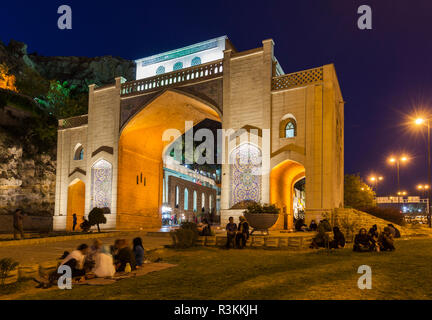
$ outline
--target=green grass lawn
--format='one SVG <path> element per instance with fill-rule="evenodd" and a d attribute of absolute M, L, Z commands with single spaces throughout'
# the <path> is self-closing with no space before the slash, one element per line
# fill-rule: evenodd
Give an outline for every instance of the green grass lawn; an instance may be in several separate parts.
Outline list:
<path fill-rule="evenodd" d="M 419 239 L 415 240 L 397 241 L 395 252 L 369 253 L 355 253 L 348 249 L 329 252 L 325 251 L 292 252 L 277 250 L 251 249 L 237 250 L 225 250 L 205 247 L 179 251 L 170 249 L 163 250 L 159 253 L 165 262 L 177 264 L 179 266 L 158 272 L 148 274 L 139 278 L 123 280 L 108 286 L 78 286 L 70 290 L 50 289 L 52 290 L 33 289 L 29 292 L 15 298 L 30 299 L 432 299 L 432 239 Z M 357 286 L 357 280 L 361 275 L 357 273 L 358 266 L 368 264 L 372 269 L 372 290 L 360 290 Z"/>

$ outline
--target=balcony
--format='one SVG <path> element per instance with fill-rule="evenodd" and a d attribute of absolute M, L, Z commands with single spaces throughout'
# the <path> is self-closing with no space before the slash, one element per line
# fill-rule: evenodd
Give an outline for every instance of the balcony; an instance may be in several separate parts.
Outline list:
<path fill-rule="evenodd" d="M 124 83 L 121 87 L 121 96 L 130 96 L 159 90 L 166 88 L 178 86 L 188 83 L 192 83 L 219 77 L 223 75 L 223 62 L 222 59 L 208 63 L 159 75 L 134 81 Z"/>

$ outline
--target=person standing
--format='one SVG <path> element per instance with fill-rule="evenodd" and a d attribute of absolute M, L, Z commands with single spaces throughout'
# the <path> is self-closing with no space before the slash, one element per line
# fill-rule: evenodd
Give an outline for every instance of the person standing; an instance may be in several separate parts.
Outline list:
<path fill-rule="evenodd" d="M 24 215 L 22 214 L 22 210 L 20 209 L 16 209 L 14 214 L 13 217 L 13 223 L 14 235 L 14 239 L 17 239 L 17 233 L 20 233 L 21 237 L 21 239 L 24 239 L 23 224 Z"/>
<path fill-rule="evenodd" d="M 77 224 L 77 217 L 75 212 L 73 215 L 73 225 L 72 230 L 75 231 L 75 228 Z"/>

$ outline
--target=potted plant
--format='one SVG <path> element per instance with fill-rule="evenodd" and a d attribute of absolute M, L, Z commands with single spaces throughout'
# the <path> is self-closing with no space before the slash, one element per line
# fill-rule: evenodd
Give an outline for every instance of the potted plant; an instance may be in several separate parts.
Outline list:
<path fill-rule="evenodd" d="M 268 233 L 268 229 L 274 225 L 279 217 L 279 211 L 281 210 L 274 205 L 265 205 L 267 204 L 262 205 L 258 203 L 255 203 L 248 206 L 246 211 L 244 211 L 244 215 L 249 224 L 253 229 L 251 234 L 255 231 L 259 231 Z"/>

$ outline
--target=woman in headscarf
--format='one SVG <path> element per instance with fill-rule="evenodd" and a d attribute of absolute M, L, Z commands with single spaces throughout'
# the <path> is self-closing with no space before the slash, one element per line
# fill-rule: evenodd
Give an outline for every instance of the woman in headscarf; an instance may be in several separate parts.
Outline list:
<path fill-rule="evenodd" d="M 238 230 L 236 234 L 236 244 L 237 248 L 242 249 L 246 244 L 247 240 L 249 237 L 249 225 L 247 222 L 245 217 L 244 216 L 240 216 L 239 219 L 240 222 L 239 223 Z"/>
<path fill-rule="evenodd" d="M 358 233 L 355 237 L 354 242 L 353 251 L 360 252 L 372 251 L 374 247 L 374 245 L 372 241 L 365 228 L 361 228 Z"/>
<path fill-rule="evenodd" d="M 140 237 L 136 237 L 133 241 L 133 250 L 135 257 L 137 267 L 143 266 L 142 265 L 144 261 L 144 250 L 142 242 L 142 240 Z"/>
<path fill-rule="evenodd" d="M 345 239 L 344 234 L 340 231 L 339 227 L 333 227 L 333 231 L 334 237 L 332 241 L 330 241 L 329 246 L 331 248 L 337 249 L 339 248 L 343 248 L 345 245 Z"/>
<path fill-rule="evenodd" d="M 93 270 L 93 272 L 96 276 L 97 277 L 113 277 L 115 273 L 115 269 L 112 255 L 110 253 L 110 247 L 107 245 L 103 245 L 94 256 L 95 266 Z"/>

